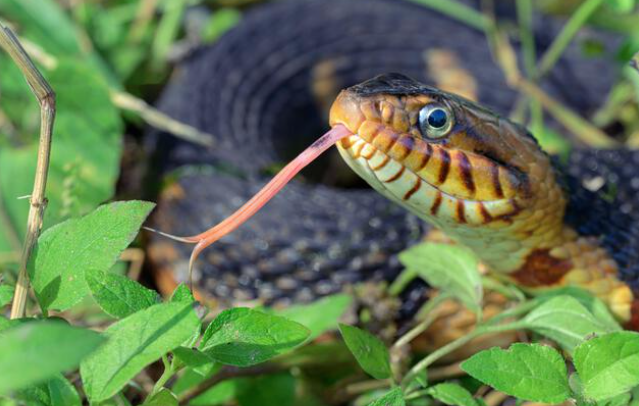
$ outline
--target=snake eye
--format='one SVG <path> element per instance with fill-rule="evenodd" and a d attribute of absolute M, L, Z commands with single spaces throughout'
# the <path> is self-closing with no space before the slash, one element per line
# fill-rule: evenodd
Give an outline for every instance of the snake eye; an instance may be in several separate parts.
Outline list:
<path fill-rule="evenodd" d="M 419 113 L 419 122 L 420 130 L 425 137 L 435 139 L 445 137 L 450 131 L 453 124 L 453 119 L 452 114 L 448 108 L 440 105 L 427 105 L 421 109 Z"/>

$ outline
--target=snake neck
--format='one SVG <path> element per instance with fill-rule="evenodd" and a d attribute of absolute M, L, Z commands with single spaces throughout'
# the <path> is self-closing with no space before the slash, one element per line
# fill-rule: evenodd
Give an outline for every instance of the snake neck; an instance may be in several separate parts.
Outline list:
<path fill-rule="evenodd" d="M 619 279 L 619 265 L 611 248 L 604 245 L 599 235 L 590 235 L 569 219 L 575 215 L 567 212 L 575 209 L 567 197 L 577 195 L 558 182 L 556 169 L 552 165 L 542 166 L 546 168 L 531 172 L 531 178 L 536 179 L 530 186 L 530 195 L 536 197 L 530 202 L 519 201 L 520 209 L 516 214 L 502 220 L 502 224 L 492 224 L 477 228 L 439 226 L 444 228 L 450 236 L 472 249 L 478 257 L 491 271 L 505 275 L 519 285 L 531 291 L 568 286 L 580 286 L 603 300 L 621 321 L 630 322 L 633 316 L 634 295 L 629 286 Z M 590 199 L 602 199 L 591 194 Z"/>

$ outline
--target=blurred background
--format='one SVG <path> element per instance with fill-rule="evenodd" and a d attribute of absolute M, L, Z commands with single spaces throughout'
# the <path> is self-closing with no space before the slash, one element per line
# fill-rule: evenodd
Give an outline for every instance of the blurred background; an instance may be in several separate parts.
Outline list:
<path fill-rule="evenodd" d="M 304 133 L 291 150 L 282 151 L 279 139 L 260 150 L 250 149 L 242 156 L 262 160 L 258 175 L 249 172 L 248 179 L 266 179 L 325 128 L 324 113 L 338 89 L 395 66 L 426 81 L 479 100 L 529 126 L 546 150 L 566 157 L 574 147 L 639 147 L 639 77 L 628 64 L 639 47 L 639 13 L 634 0 L 508 0 L 480 1 L 426 0 L 396 1 L 413 10 L 414 19 L 391 21 L 413 37 L 392 40 L 393 24 L 386 28 L 390 42 L 414 43 L 415 49 L 431 50 L 428 61 L 417 51 L 411 62 L 387 62 L 395 57 L 384 54 L 367 45 L 338 48 L 335 53 L 313 54 L 304 75 L 295 77 L 312 93 L 315 112 L 306 117 L 307 101 L 301 100 L 294 109 L 256 110 L 247 102 L 245 111 L 223 110 L 224 100 L 211 96 L 228 85 L 236 98 L 252 99 L 249 90 L 228 83 L 249 78 L 252 72 L 267 70 L 271 60 L 255 58 L 248 67 L 243 55 L 259 54 L 262 40 L 284 36 L 294 41 L 308 31 L 302 26 L 325 19 L 348 18 L 356 6 L 366 10 L 368 1 L 342 0 L 352 6 L 337 6 L 337 1 L 326 2 L 316 19 L 283 11 L 296 0 L 277 1 L 249 0 L 0 0 L 0 21 L 14 30 L 58 95 L 45 227 L 88 212 L 104 201 L 139 198 L 162 202 L 154 223 L 166 230 L 178 233 L 197 232 L 231 212 L 254 189 L 233 184 L 213 186 L 203 181 L 192 187 L 182 181 L 185 166 L 201 168 L 229 153 L 228 141 L 244 129 L 255 134 L 255 124 L 223 127 L 224 123 L 237 119 L 229 113 L 244 115 L 247 120 L 268 113 L 278 124 L 257 120 L 261 140 Z M 20 73 L 5 53 L 0 55 L 0 271 L 7 282 L 12 283 L 24 234 L 34 170 L 39 122 L 39 109 Z M 196 206 L 172 206 L 177 193 L 221 187 L 219 206 L 196 220 L 183 213 L 197 207 L 212 207 L 211 195 L 195 195 Z M 154 266 L 184 270 L 185 252 L 152 244 L 161 254 L 155 256 Z M 361 184 L 345 175 L 318 176 L 310 170 L 306 177 L 328 188 L 362 188 Z M 392 254 L 419 237 L 419 227 L 402 217 L 407 237 L 384 242 Z M 250 32 L 262 14 L 281 22 L 264 28 L 250 40 L 228 39 L 227 31 Z M 339 57 L 367 48 L 356 64 L 334 65 Z M 238 240 L 278 227 L 262 222 Z M 226 60 L 230 61 L 217 78 L 212 60 Z M 221 251 L 225 258 L 252 258 L 244 252 Z M 262 240 L 281 251 L 273 241 L 283 238 L 281 233 Z M 429 14 L 433 24 L 419 25 L 418 16 Z M 383 48 L 384 37 L 375 44 L 386 53 L 394 45 Z M 143 263 L 144 250 L 130 256 Z M 281 81 L 278 88 L 296 85 L 295 81 Z M 277 91 L 263 97 L 277 102 Z M 231 160 L 231 172 L 242 165 Z M 282 71 L 274 68 L 269 73 L 273 78 Z M 231 144 L 254 141 L 235 138 Z M 405 53 L 396 59 L 406 61 Z"/>

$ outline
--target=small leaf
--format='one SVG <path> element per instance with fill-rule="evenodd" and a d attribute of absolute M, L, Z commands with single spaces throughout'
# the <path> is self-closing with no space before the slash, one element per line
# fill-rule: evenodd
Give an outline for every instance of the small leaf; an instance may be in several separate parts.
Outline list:
<path fill-rule="evenodd" d="M 543 303 L 538 307 L 531 311 L 523 320 L 526 327 L 555 341 L 568 351 L 570 352 L 588 336 L 594 333 L 601 334 L 608 332 L 609 328 L 603 323 L 597 320 L 579 301 L 572 297 L 568 296 L 558 296 Z"/>
<path fill-rule="evenodd" d="M 583 386 L 583 396 L 598 401 L 604 400 L 623 393 L 639 385 L 639 333 L 625 331 L 608 334 L 588 340 L 577 347 L 574 352 L 574 363 Z"/>
<path fill-rule="evenodd" d="M 477 406 L 477 402 L 470 393 L 466 389 L 459 385 L 450 383 L 444 383 L 433 386 L 426 391 L 429 395 L 447 405 L 456 406 Z"/>
<path fill-rule="evenodd" d="M 281 317 L 246 308 L 235 308 L 222 311 L 205 331 L 200 346 L 200 350 L 219 362 L 224 364 L 244 367 L 257 364 L 288 351 L 303 343 L 311 332 L 300 324 Z"/>
<path fill-rule="evenodd" d="M 476 314 L 480 314 L 483 292 L 478 269 L 478 262 L 474 254 L 469 250 L 465 248 L 448 244 L 432 243 L 422 243 L 411 248 L 399 254 L 399 259 L 405 267 L 416 272 L 432 286 L 456 298 Z"/>
<path fill-rule="evenodd" d="M 12 301 L 13 296 L 15 288 L 13 286 L 5 285 L 0 285 L 0 307 L 6 306 L 8 304 Z"/>
<path fill-rule="evenodd" d="M 352 302 L 352 297 L 344 294 L 329 296 L 321 299 L 311 304 L 291 306 L 280 312 L 279 315 L 299 323 L 310 329 L 311 334 L 307 340 L 313 340 L 323 333 L 327 331 L 336 329 L 340 318 L 348 308 Z"/>
<path fill-rule="evenodd" d="M 11 390 L 24 388 L 32 384 L 36 384 L 54 377 L 59 373 L 71 370 L 77 366 L 83 358 L 92 352 L 104 341 L 99 334 L 89 330 L 72 327 L 62 322 L 46 321 L 32 321 L 27 323 L 23 323 L 3 331 L 0 336 L 0 371 L 4 371 L 0 380 L 0 393 L 5 393 Z"/>
<path fill-rule="evenodd" d="M 190 290 L 184 283 L 180 283 L 175 289 L 172 294 L 169 300 L 171 302 L 194 302 L 195 298 Z"/>
<path fill-rule="evenodd" d="M 178 400 L 176 396 L 168 389 L 162 388 L 159 392 L 152 396 L 151 398 L 144 402 L 143 406 L 178 406 Z"/>
<path fill-rule="evenodd" d="M 189 367 L 193 369 L 197 370 L 203 367 L 208 366 L 216 362 L 211 357 L 204 353 L 198 350 L 193 348 L 183 347 L 178 347 L 173 350 L 173 354 L 180 362 Z"/>
<path fill-rule="evenodd" d="M 395 388 L 390 391 L 384 395 L 370 403 L 368 406 L 405 406 L 405 402 L 403 396 L 401 388 Z"/>
<path fill-rule="evenodd" d="M 43 309 L 66 310 L 78 302 L 89 292 L 84 273 L 86 269 L 106 271 L 113 266 L 121 253 L 135 238 L 141 225 L 153 207 L 152 203 L 137 201 L 111 203 L 100 207 L 90 214 L 78 219 L 69 220 L 45 231 L 39 239 L 29 265 L 30 276 L 38 300 Z"/>
<path fill-rule="evenodd" d="M 108 339 L 107 343 L 89 357 L 82 362 L 80 370 L 86 393 L 92 403 L 107 399 L 119 391 L 123 386 L 146 366 L 157 360 L 163 355 L 177 347 L 192 336 L 193 331 L 199 326 L 200 322 L 190 303 L 164 303 L 151 306 L 117 322 L 106 329 L 103 335 Z"/>
<path fill-rule="evenodd" d="M 104 312 L 116 318 L 124 318 L 138 311 L 149 307 L 156 304 L 160 301 L 159 295 L 154 291 L 146 288 L 134 281 L 124 276 L 94 269 L 86 269 L 85 274 L 86 281 L 92 296 L 96 302 Z"/>
<path fill-rule="evenodd" d="M 602 301 L 591 293 L 581 288 L 573 286 L 569 286 L 548 291 L 537 296 L 536 300 L 545 301 L 558 296 L 563 296 L 567 295 L 573 297 L 591 313 L 599 323 L 605 326 L 606 330 L 610 332 L 623 330 L 622 328 L 614 317 L 610 312 L 608 306 Z"/>
<path fill-rule="evenodd" d="M 363 370 L 372 376 L 377 379 L 385 379 L 391 377 L 390 358 L 389 352 L 382 341 L 368 332 L 352 326 L 341 324 L 338 326 L 347 346 Z"/>
<path fill-rule="evenodd" d="M 553 348 L 538 344 L 526 344 L 518 343 L 512 345 L 507 351 L 497 347 L 477 353 L 461 364 L 461 368 L 473 377 L 496 389 L 509 395 L 534 402 L 559 403 L 567 399 L 570 395 L 566 364 L 560 354 Z"/>
<path fill-rule="evenodd" d="M 47 382 L 18 391 L 15 396 L 26 404 L 29 405 L 56 406 L 81 406 L 82 402 L 74 386 L 67 381 L 62 375 L 58 375 Z"/>

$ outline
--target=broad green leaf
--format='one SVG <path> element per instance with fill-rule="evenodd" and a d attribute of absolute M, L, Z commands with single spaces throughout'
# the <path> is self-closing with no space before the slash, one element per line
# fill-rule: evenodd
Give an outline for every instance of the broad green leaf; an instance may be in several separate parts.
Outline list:
<path fill-rule="evenodd" d="M 224 311 L 209 325 L 204 334 L 200 346 L 200 350 L 219 362 L 224 364 L 244 367 L 257 364 L 295 348 L 306 340 L 310 333 L 308 329 L 300 324 L 281 317 L 246 308 L 232 308 Z"/>
<path fill-rule="evenodd" d="M 69 220 L 45 231 L 39 239 L 29 264 L 30 277 L 38 300 L 43 309 L 52 309 L 65 310 L 79 302 L 89 291 L 84 274 L 87 269 L 106 271 L 116 262 L 120 254 L 135 238 L 141 225 L 153 207 L 152 203 L 137 201 L 128 202 L 117 202 L 102 206 L 90 214 L 78 219 Z"/>
<path fill-rule="evenodd" d="M 80 364 L 81 360 L 96 349 L 104 341 L 99 334 L 89 330 L 72 327 L 62 322 L 44 321 L 34 321 L 27 323 L 23 323 L 3 331 L 0 335 L 0 370 L 2 374 L 0 381 L 0 393 L 5 393 L 11 390 L 21 389 L 54 377 L 59 373 L 71 370 Z"/>
<path fill-rule="evenodd" d="M 193 330 L 199 326 L 200 322 L 190 303 L 164 303 L 149 307 L 121 320 L 107 328 L 103 334 L 108 340 L 106 344 L 82 362 L 80 370 L 86 394 L 92 402 L 104 400 L 114 395 L 131 379 L 145 367 L 178 346 L 192 335 Z"/>
<path fill-rule="evenodd" d="M 472 252 L 462 247 L 448 244 L 430 243 L 422 243 L 400 253 L 399 259 L 406 268 L 416 272 L 432 286 L 456 298 L 476 314 L 480 314 L 483 295 L 481 281 L 478 271 L 478 261 Z"/>
<path fill-rule="evenodd" d="M 345 294 L 340 294 L 329 296 L 321 299 L 311 304 L 291 306 L 278 313 L 280 315 L 303 325 L 310 329 L 311 334 L 307 340 L 313 340 L 323 333 L 330 330 L 336 329 L 340 318 L 348 308 L 352 302 L 352 297 Z"/>
<path fill-rule="evenodd" d="M 195 298 L 190 290 L 184 283 L 180 283 L 175 289 L 172 294 L 169 300 L 171 302 L 194 302 Z"/>
<path fill-rule="evenodd" d="M 531 311 L 522 321 L 526 327 L 555 341 L 568 351 L 570 352 L 589 335 L 606 333 L 611 330 L 605 324 L 599 321 L 577 300 L 570 296 L 558 296 L 543 303 L 538 307 Z"/>
<path fill-rule="evenodd" d="M 477 406 L 478 404 L 471 394 L 466 389 L 459 385 L 451 383 L 442 383 L 429 388 L 428 387 L 427 393 L 436 399 L 447 405 L 456 406 Z"/>
<path fill-rule="evenodd" d="M 142 406 L 178 406 L 178 399 L 169 389 L 163 388 L 161 390 L 145 402 Z"/>
<path fill-rule="evenodd" d="M 8 304 L 12 301 L 13 295 L 15 288 L 14 286 L 4 285 L 0 285 L 0 307 L 2 307 Z"/>
<path fill-rule="evenodd" d="M 598 401 L 604 400 L 628 391 L 639 384 L 639 333 L 624 331 L 604 335 L 600 337 L 596 337 L 584 342 L 575 349 L 573 359 L 583 386 L 583 396 Z"/>
<path fill-rule="evenodd" d="M 49 202 L 45 215 L 45 228 L 71 217 L 87 213 L 100 203 L 112 197 L 119 173 L 123 126 L 119 113 L 110 100 L 109 89 L 104 79 L 90 67 L 73 60 L 60 59 L 56 68 L 46 75 L 57 94 L 57 111 L 47 187 Z M 23 239 L 29 207 L 28 200 L 17 200 L 18 197 L 31 194 L 37 158 L 37 138 L 31 141 L 25 140 L 23 147 L 16 148 L 7 146 L 0 149 L 0 196 L 4 213 L 11 227 L 13 238 L 0 237 L 0 251 L 15 251 L 16 246 L 9 241 Z M 25 84 L 21 83 L 22 88 L 31 105 L 36 105 Z M 24 132 L 28 134 L 37 134 L 37 128 Z M 30 115 L 36 124 L 38 115 Z"/>
<path fill-rule="evenodd" d="M 295 402 L 295 381 L 294 377 L 287 373 L 282 374 L 266 375 L 255 378 L 243 379 L 236 380 L 236 397 L 240 406 L 293 406 Z"/>
<path fill-rule="evenodd" d="M 390 391 L 384 395 L 370 403 L 368 406 L 405 406 L 405 402 L 403 396 L 401 388 L 395 388 Z"/>
<path fill-rule="evenodd" d="M 610 312 L 607 306 L 602 301 L 586 290 L 573 286 L 569 286 L 544 292 L 537 297 L 536 300 L 545 301 L 558 296 L 571 296 L 580 302 L 595 318 L 598 322 L 605 326 L 608 331 L 621 331 L 622 328 L 614 317 Z"/>
<path fill-rule="evenodd" d="M 82 402 L 74 386 L 69 383 L 62 375 L 58 375 L 47 382 L 29 387 L 19 391 L 14 396 L 30 406 L 81 406 Z"/>
<path fill-rule="evenodd" d="M 340 324 L 339 329 L 347 346 L 363 370 L 372 376 L 377 379 L 385 379 L 391 377 L 390 358 L 389 352 L 382 341 L 368 332 L 352 326 Z"/>
<path fill-rule="evenodd" d="M 158 303 L 160 299 L 157 293 L 124 276 L 95 269 L 87 269 L 85 272 L 85 278 L 91 294 L 97 303 L 104 312 L 116 318 L 123 318 L 129 315 Z"/>
<path fill-rule="evenodd" d="M 498 390 L 515 397 L 536 402 L 553 403 L 560 403 L 567 399 L 571 394 L 568 380 L 566 364 L 560 354 L 553 348 L 538 344 L 529 344 L 515 343 L 507 350 L 495 347 L 488 350 L 481 351 L 462 363 L 461 368 L 473 377 Z"/>

